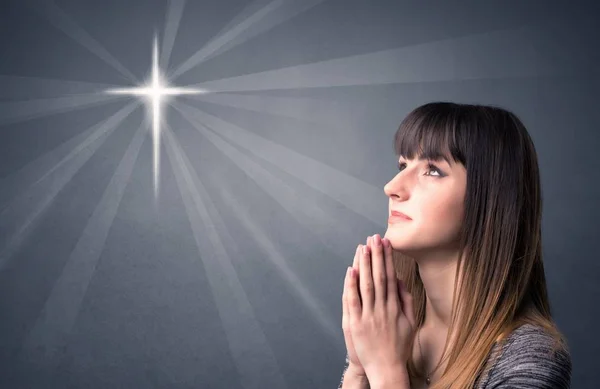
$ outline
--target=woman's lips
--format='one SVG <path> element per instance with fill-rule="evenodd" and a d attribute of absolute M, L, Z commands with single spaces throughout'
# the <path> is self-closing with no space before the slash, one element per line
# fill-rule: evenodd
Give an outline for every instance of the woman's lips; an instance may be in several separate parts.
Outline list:
<path fill-rule="evenodd" d="M 390 224 L 400 222 L 404 222 L 411 221 L 412 219 L 406 215 L 402 213 L 396 211 L 392 211 L 390 217 L 389 215 L 388 223 Z"/>

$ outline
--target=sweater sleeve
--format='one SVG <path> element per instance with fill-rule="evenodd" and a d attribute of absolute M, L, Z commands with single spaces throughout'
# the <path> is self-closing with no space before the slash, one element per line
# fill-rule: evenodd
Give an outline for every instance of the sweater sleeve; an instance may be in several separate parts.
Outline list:
<path fill-rule="evenodd" d="M 528 327 L 508 342 L 505 346 L 502 354 L 495 364 L 487 382 L 484 388 L 490 389 L 570 389 L 572 363 L 569 351 L 563 348 L 554 349 L 554 339 L 541 330 L 534 327 Z"/>
<path fill-rule="evenodd" d="M 348 354 L 346 354 L 345 358 L 345 362 L 341 376 L 341 378 L 337 389 L 341 389 L 343 384 L 344 376 L 349 365 L 349 361 Z"/>

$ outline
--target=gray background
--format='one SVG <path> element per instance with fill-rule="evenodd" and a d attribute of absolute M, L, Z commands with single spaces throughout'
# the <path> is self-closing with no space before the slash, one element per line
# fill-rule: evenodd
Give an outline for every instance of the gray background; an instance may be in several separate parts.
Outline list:
<path fill-rule="evenodd" d="M 3 0 L 0 6 L 0 387 L 155 388 L 334 388 L 340 377 L 345 351 L 341 329 L 341 283 L 356 246 L 374 233 L 385 233 L 387 204 L 382 187 L 397 171 L 391 138 L 403 117 L 418 105 L 435 100 L 493 104 L 511 109 L 524 121 L 536 144 L 541 166 L 544 202 L 543 239 L 545 265 L 554 318 L 570 343 L 573 361 L 572 388 L 596 388 L 599 343 L 596 330 L 598 289 L 598 126 L 598 8 L 591 2 L 456 1 L 422 2 L 333 0 L 289 1 L 98 1 L 58 0 L 54 3 Z M 176 98 L 165 114 L 171 131 L 162 136 L 159 197 L 153 194 L 152 145 L 143 104 L 129 105 L 138 99 L 103 95 L 105 88 L 132 86 L 149 75 L 153 37 L 156 32 L 170 75 L 192 56 L 189 69 L 170 81 L 173 85 L 207 87 L 213 94 Z"/>

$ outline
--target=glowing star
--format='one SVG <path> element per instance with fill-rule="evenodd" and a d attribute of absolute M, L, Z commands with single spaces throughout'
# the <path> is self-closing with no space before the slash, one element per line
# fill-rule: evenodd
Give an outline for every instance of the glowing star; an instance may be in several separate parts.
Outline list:
<path fill-rule="evenodd" d="M 153 48 L 152 70 L 150 82 L 143 86 L 131 88 L 122 88 L 105 90 L 105 92 L 111 94 L 121 94 L 145 97 L 151 105 L 152 121 L 153 155 L 154 191 L 156 197 L 158 191 L 160 158 L 160 128 L 162 103 L 167 101 L 169 96 L 197 94 L 208 93 L 204 90 L 176 87 L 172 87 L 168 86 L 163 78 L 158 62 L 158 47 L 157 40 L 155 37 Z"/>

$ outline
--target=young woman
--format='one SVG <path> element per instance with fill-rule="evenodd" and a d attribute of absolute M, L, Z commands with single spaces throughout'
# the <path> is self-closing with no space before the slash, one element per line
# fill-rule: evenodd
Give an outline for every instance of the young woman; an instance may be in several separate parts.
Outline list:
<path fill-rule="evenodd" d="M 542 259 L 541 223 L 542 200 L 536 151 L 527 130 L 514 114 L 498 107 L 439 102 L 419 106 L 404 119 L 394 137 L 399 173 L 383 188 L 389 199 L 390 217 L 384 239 L 376 235 L 357 247 L 353 266 L 349 268 L 344 283 L 342 325 L 347 348 L 346 362 L 339 388 L 432 388 L 570 388 L 571 360 L 565 340 L 551 318 Z"/>

